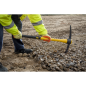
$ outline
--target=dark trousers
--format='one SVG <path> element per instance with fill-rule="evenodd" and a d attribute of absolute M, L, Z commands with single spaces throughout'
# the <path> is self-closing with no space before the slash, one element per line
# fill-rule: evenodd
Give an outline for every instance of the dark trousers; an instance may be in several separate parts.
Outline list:
<path fill-rule="evenodd" d="M 14 44 L 15 48 L 15 52 L 17 50 L 24 49 L 24 45 L 21 39 L 17 39 L 13 38 L 13 35 L 12 37 Z M 18 28 L 19 31 L 22 31 L 22 23 L 19 17 L 19 15 L 12 15 L 11 17 L 14 22 Z"/>
<path fill-rule="evenodd" d="M 0 53 L 2 48 L 3 42 L 3 27 L 0 23 Z"/>
<path fill-rule="evenodd" d="M 13 35 L 12 38 L 14 43 L 15 51 L 17 50 L 24 49 L 24 45 L 21 39 L 17 39 L 13 38 Z M 0 23 L 0 53 L 2 48 L 3 42 L 3 27 Z M 14 20 L 14 22 L 20 31 L 22 31 L 22 22 L 20 20 L 16 22 Z"/>

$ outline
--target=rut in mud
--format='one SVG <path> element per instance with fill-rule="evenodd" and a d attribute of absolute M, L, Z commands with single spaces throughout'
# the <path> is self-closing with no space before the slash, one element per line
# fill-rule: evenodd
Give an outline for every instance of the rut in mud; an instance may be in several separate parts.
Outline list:
<path fill-rule="evenodd" d="M 70 24 L 72 28 L 72 37 L 73 43 L 70 45 L 69 50 L 67 54 L 64 53 L 67 47 L 67 44 L 64 43 L 51 41 L 50 43 L 45 42 L 41 40 L 25 38 L 22 38 L 22 40 L 25 46 L 25 48 L 28 48 L 33 49 L 34 52 L 30 54 L 18 54 L 18 55 L 13 53 L 14 51 L 14 47 L 12 39 L 10 34 L 5 31 L 4 32 L 3 48 L 1 54 L 2 52 L 2 56 L 0 59 L 4 66 L 8 68 L 9 71 L 22 71 L 20 72 L 27 71 L 42 71 L 40 72 L 47 71 L 45 72 L 50 71 L 86 71 L 86 15 L 59 15 L 55 16 L 42 16 L 43 20 L 43 24 L 44 23 L 46 28 L 48 31 L 49 35 L 53 38 L 64 39 L 68 39 L 69 35 Z M 27 17 L 22 23 L 23 23 L 23 28 L 22 33 L 25 35 L 31 35 L 38 36 L 37 32 L 35 31 L 30 22 Z"/>

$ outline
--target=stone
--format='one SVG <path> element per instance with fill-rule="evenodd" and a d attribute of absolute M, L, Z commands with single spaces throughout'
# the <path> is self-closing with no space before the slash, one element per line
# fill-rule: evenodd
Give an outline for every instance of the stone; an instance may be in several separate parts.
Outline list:
<path fill-rule="evenodd" d="M 59 60 L 57 57 L 56 59 L 57 63 Z"/>
<path fill-rule="evenodd" d="M 35 53 L 34 51 L 32 57 L 34 57 L 38 55 L 38 54 L 35 50 Z"/>
<path fill-rule="evenodd" d="M 70 66 L 74 66 L 76 64 L 73 62 L 69 62 L 71 63 L 67 63 L 66 66 L 68 69 Z"/>
<path fill-rule="evenodd" d="M 74 66 L 75 63 L 74 62 L 70 62 L 69 64 L 70 66 Z"/>
<path fill-rule="evenodd" d="M 18 57 L 22 57 L 22 53 L 20 53 L 19 52 Z"/>
<path fill-rule="evenodd" d="M 46 65 L 42 65 L 42 68 L 45 69 L 47 68 Z"/>
<path fill-rule="evenodd" d="M 49 72 L 51 69 L 48 65 L 46 68 Z"/>
<path fill-rule="evenodd" d="M 54 67 L 52 67 L 51 70 L 54 71 L 57 69 Z"/>
<path fill-rule="evenodd" d="M 75 72 L 73 70 L 68 68 L 64 68 L 64 71 L 67 72 Z"/>
<path fill-rule="evenodd" d="M 0 59 L 2 59 L 2 55 L 0 53 Z"/>
<path fill-rule="evenodd" d="M 57 71 L 61 71 L 61 70 L 57 65 L 56 70 Z"/>
<path fill-rule="evenodd" d="M 25 53 L 21 55 L 24 57 L 26 57 L 28 55 Z"/>

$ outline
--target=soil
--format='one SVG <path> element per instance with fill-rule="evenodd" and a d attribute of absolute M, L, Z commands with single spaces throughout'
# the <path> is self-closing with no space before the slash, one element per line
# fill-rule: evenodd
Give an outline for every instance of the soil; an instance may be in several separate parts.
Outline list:
<path fill-rule="evenodd" d="M 52 57 L 57 56 L 56 58 L 60 59 L 59 60 L 51 65 L 60 63 L 61 65 L 60 67 L 57 65 L 60 69 L 56 68 L 59 70 L 55 70 L 50 67 L 51 69 L 51 71 L 86 71 L 86 15 L 73 15 L 69 14 L 71 15 L 65 15 L 47 16 L 42 16 L 43 22 L 45 26 L 48 31 L 48 33 L 52 38 L 63 39 L 67 39 L 69 38 L 69 34 L 70 26 L 71 24 L 72 30 L 72 38 L 73 42 L 70 46 L 68 52 L 66 54 L 64 53 L 67 47 L 67 44 L 61 42 L 57 42 L 53 41 L 49 42 L 50 43 L 41 40 L 35 39 L 26 38 L 22 38 L 22 40 L 24 44 L 25 48 L 32 49 L 33 49 L 34 52 L 30 54 L 15 54 L 14 51 L 14 45 L 11 36 L 12 35 L 8 33 L 4 30 L 3 47 L 1 52 L 2 58 L 1 56 L 0 60 L 5 67 L 10 71 L 8 72 L 15 72 L 13 71 L 20 72 L 49 72 L 49 66 L 48 68 L 46 67 L 44 68 L 42 64 L 42 60 L 40 63 L 37 59 L 39 57 L 43 55 L 43 57 L 44 59 L 47 55 L 47 59 L 50 55 L 51 54 L 53 54 Z M 26 16 L 25 20 L 22 21 L 23 26 L 22 29 L 22 34 L 27 35 L 39 36 L 38 35 L 38 34 L 34 29 L 28 18 Z M 73 64 L 73 66 L 72 67 L 67 64 Z M 76 68 L 75 66 L 76 64 Z"/>

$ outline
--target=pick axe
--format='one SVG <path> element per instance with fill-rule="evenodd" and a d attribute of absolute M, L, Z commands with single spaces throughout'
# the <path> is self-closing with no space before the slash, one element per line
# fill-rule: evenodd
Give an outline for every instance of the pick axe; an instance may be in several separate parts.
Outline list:
<path fill-rule="evenodd" d="M 64 52 L 67 53 L 69 48 L 69 47 L 72 42 L 71 35 L 71 24 L 70 27 L 70 31 L 69 38 L 67 39 L 59 39 L 51 38 L 51 42 L 52 41 L 62 42 L 68 44 L 67 47 L 66 51 Z M 23 37 L 36 39 L 47 40 L 48 40 L 48 38 L 36 36 L 24 35 L 21 36 Z"/>

